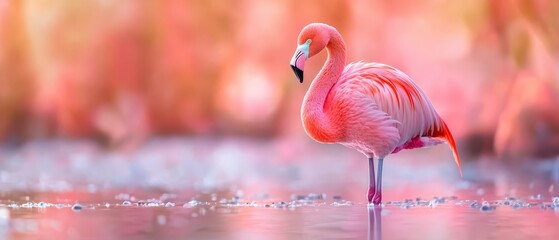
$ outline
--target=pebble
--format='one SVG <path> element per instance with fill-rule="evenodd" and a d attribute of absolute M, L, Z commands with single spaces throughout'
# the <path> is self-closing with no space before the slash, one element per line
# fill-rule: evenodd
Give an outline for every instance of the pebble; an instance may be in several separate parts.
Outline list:
<path fill-rule="evenodd" d="M 519 203 L 515 203 L 511 205 L 512 208 L 517 209 L 522 207 L 523 206 Z"/>
<path fill-rule="evenodd" d="M 165 205 L 165 207 L 174 207 L 175 205 L 175 203 L 169 202 L 168 201 Z"/>
<path fill-rule="evenodd" d="M 552 200 L 553 205 L 558 206 L 559 206 L 559 197 L 553 197 Z"/>
<path fill-rule="evenodd" d="M 195 200 L 192 200 L 187 203 L 187 204 L 191 206 L 196 206 L 200 204 L 201 203 Z"/>
<path fill-rule="evenodd" d="M 122 205 L 125 206 L 130 206 L 132 203 L 130 201 L 126 200 L 127 201 L 123 201 Z"/>
<path fill-rule="evenodd" d="M 84 208 L 81 204 L 77 203 L 73 205 L 72 208 L 73 211 L 79 211 L 83 209 Z"/>
<path fill-rule="evenodd" d="M 483 205 L 480 209 L 482 211 L 488 211 L 495 210 L 496 208 L 496 206 Z"/>

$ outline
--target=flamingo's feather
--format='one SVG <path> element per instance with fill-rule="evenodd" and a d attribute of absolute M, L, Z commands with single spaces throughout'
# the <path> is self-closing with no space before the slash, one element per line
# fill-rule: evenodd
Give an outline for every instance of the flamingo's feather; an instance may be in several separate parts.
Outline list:
<path fill-rule="evenodd" d="M 461 165 L 454 140 L 444 121 L 441 119 L 424 93 L 406 74 L 394 68 L 384 64 L 358 62 L 347 65 L 339 79 L 330 91 L 324 105 L 324 111 L 330 113 L 331 120 L 345 126 L 346 131 L 345 138 L 339 142 L 364 153 L 381 157 L 396 151 L 407 148 L 422 147 L 426 145 L 412 143 L 413 139 L 434 138 L 440 138 L 448 142 L 453 152 L 455 160 L 461 172 Z M 429 143 L 428 139 L 423 143 Z M 432 141 L 433 145 L 438 141 Z"/>

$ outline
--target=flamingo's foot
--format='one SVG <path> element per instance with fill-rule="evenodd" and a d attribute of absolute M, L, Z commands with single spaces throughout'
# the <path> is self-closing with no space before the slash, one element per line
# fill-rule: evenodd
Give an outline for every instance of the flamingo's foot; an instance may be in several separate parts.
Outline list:
<path fill-rule="evenodd" d="M 373 200 L 373 198 L 375 194 L 375 187 L 370 187 L 368 191 L 368 201 L 370 204 Z"/>
<path fill-rule="evenodd" d="M 376 205 L 380 205 L 382 198 L 382 197 L 381 193 L 378 193 L 374 195 L 372 201 L 373 204 Z M 371 202 L 370 199 L 369 202 Z"/>

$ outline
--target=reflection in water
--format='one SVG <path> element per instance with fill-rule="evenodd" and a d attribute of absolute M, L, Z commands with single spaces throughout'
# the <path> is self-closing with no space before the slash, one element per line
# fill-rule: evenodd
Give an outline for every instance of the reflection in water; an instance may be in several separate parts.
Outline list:
<path fill-rule="evenodd" d="M 368 229 L 368 239 L 371 240 L 381 240 L 382 238 L 382 222 L 381 215 L 382 207 L 378 206 L 369 206 L 368 209 L 369 224 Z"/>

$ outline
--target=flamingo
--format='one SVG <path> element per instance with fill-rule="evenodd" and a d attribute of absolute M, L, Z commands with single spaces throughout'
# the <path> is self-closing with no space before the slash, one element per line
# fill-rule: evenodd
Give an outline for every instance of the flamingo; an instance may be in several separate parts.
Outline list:
<path fill-rule="evenodd" d="M 321 23 L 312 23 L 303 28 L 298 38 L 298 46 L 290 62 L 291 67 L 299 81 L 303 83 L 305 61 L 326 47 L 328 54 L 326 62 L 311 84 L 303 100 L 301 111 L 301 117 L 304 129 L 311 138 L 320 143 L 338 143 L 362 153 L 369 159 L 369 177 L 368 202 L 378 206 L 382 200 L 382 171 L 384 158 L 389 154 L 398 152 L 403 149 L 412 149 L 437 145 L 445 141 L 449 144 L 460 173 L 462 176 L 461 164 L 453 136 L 424 93 L 405 73 L 393 67 L 379 63 L 354 62 L 346 66 L 346 47 L 341 35 L 334 27 Z M 375 183 L 374 158 L 378 159 L 378 175 Z"/>

